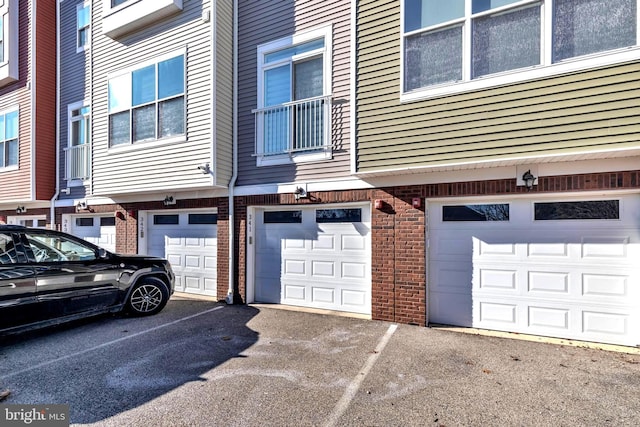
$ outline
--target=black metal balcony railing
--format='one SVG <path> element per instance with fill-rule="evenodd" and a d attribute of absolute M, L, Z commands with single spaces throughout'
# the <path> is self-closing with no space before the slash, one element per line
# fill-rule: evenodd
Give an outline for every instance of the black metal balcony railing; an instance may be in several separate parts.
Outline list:
<path fill-rule="evenodd" d="M 288 154 L 299 152 L 326 149 L 329 144 L 331 108 L 331 96 L 322 96 L 254 110 L 255 118 L 256 141 L 255 156 L 266 156 Z"/>
<path fill-rule="evenodd" d="M 69 147 L 65 149 L 66 167 L 66 180 L 81 179 L 86 179 L 90 177 L 90 148 L 89 144 L 76 145 L 78 146 Z"/>

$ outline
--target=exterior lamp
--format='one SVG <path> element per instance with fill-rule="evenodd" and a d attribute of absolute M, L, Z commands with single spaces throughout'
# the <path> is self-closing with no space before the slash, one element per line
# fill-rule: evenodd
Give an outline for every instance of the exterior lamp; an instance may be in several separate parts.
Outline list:
<path fill-rule="evenodd" d="M 533 189 L 534 182 L 536 178 L 531 172 L 529 169 L 528 171 L 523 174 L 522 179 L 524 182 L 527 189 L 527 191 L 531 191 L 532 187 Z"/>

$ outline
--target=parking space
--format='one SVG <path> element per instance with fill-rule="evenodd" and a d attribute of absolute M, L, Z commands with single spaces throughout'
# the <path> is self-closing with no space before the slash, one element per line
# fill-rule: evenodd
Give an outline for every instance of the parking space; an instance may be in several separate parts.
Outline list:
<path fill-rule="evenodd" d="M 102 317 L 61 327 L 3 339 L 0 345 L 0 389 L 12 392 L 3 403 L 69 404 L 73 425 L 127 426 L 132 425 L 320 426 L 345 425 L 520 425 L 543 424 L 572 425 L 634 425 L 640 423 L 640 355 L 467 334 L 345 317 L 284 310 L 265 306 L 224 305 L 213 301 L 174 298 L 160 314 L 146 318 Z"/>

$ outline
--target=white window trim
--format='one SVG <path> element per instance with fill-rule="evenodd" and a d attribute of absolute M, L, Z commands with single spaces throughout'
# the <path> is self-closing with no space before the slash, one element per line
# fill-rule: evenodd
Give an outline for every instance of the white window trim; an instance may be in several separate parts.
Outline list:
<path fill-rule="evenodd" d="M 636 60 L 640 58 L 640 0 L 636 0 L 637 4 L 637 39 L 638 44 L 634 47 L 629 47 L 572 58 L 553 64 L 551 60 L 552 52 L 552 29 L 550 24 L 544 24 L 552 22 L 553 9 L 550 4 L 549 0 L 523 0 L 519 2 L 491 10 L 490 14 L 494 14 L 504 10 L 525 6 L 541 2 L 541 23 L 542 27 L 541 38 L 541 64 L 533 67 L 504 72 L 469 80 L 469 73 L 470 67 L 468 63 L 470 57 L 471 35 L 469 30 L 463 34 L 463 81 L 454 83 L 450 82 L 405 92 L 405 41 L 407 36 L 404 32 L 405 0 L 401 0 L 400 33 L 401 44 L 400 49 L 400 102 L 407 102 L 416 101 L 506 85 L 600 67 Z M 466 13 L 465 21 L 465 28 L 470 28 L 470 13 Z M 471 0 L 467 0 L 467 9 L 470 5 Z M 407 34 L 419 33 L 420 29 Z"/>
<path fill-rule="evenodd" d="M 74 110 L 78 110 L 86 106 L 90 108 L 90 103 L 85 100 L 69 104 L 68 103 L 67 110 L 67 148 L 73 147 L 72 142 L 72 124 L 73 120 L 72 113 Z M 67 185 L 71 187 L 76 186 L 81 186 L 86 184 L 90 181 L 86 180 L 76 179 L 67 180 Z M 69 166 L 65 160 L 65 176 L 67 176 L 67 170 L 66 170 Z M 91 119 L 91 110 L 89 110 L 88 118 Z M 84 120 L 84 115 L 78 120 Z M 86 144 L 91 145 L 91 140 Z"/>
<path fill-rule="evenodd" d="M 18 42 L 19 34 L 19 25 L 18 16 L 19 4 L 18 0 L 5 0 L 5 4 L 0 9 L 0 18 L 6 14 L 7 18 L 3 25 L 4 31 L 3 37 L 4 43 L 4 62 L 0 63 L 0 88 L 19 79 L 19 46 Z"/>
<path fill-rule="evenodd" d="M 90 1 L 86 1 L 82 3 L 79 3 L 76 7 L 76 53 L 80 53 L 90 49 L 91 43 L 91 13 L 92 15 L 91 5 Z M 87 32 L 87 43 L 79 47 L 79 35 L 80 29 L 78 26 L 77 18 L 79 11 L 85 7 L 89 7 L 89 22 L 85 28 Z"/>
<path fill-rule="evenodd" d="M 130 135 L 130 142 L 126 144 L 120 144 L 113 146 L 110 145 L 110 138 L 108 121 L 109 117 L 112 112 L 107 109 L 107 145 L 109 151 L 135 150 L 142 149 L 155 148 L 163 145 L 181 142 L 185 142 L 187 138 L 187 110 L 186 106 L 187 100 L 187 55 L 186 48 L 182 48 L 162 55 L 154 57 L 145 61 L 107 75 L 107 84 L 111 79 L 125 75 L 131 75 L 132 72 L 143 68 L 147 66 L 156 64 L 165 60 L 183 55 L 184 61 L 184 85 L 183 92 L 184 102 L 183 106 L 184 128 L 184 134 L 170 137 L 153 139 L 153 140 L 134 142 L 132 140 L 132 135 Z M 114 111 L 114 112 L 125 111 L 132 111 L 133 105 L 128 108 Z"/>
<path fill-rule="evenodd" d="M 323 96 L 330 96 L 332 89 L 332 25 L 314 28 L 263 44 L 257 46 L 257 109 L 264 108 L 264 70 L 288 62 L 323 54 Z M 257 152 L 256 166 L 266 166 L 327 160 L 332 158 L 332 153 L 329 148 L 319 153 L 307 153 L 301 152 L 279 155 L 271 155 L 266 157 Z M 320 38 L 324 38 L 324 48 L 318 49 L 288 58 L 265 66 L 264 58 L 267 54 Z M 331 138 L 331 128 L 325 138 Z M 258 130 L 256 129 L 256 138 L 258 138 Z"/>
<path fill-rule="evenodd" d="M 3 172 L 18 170 L 20 163 L 20 109 L 17 105 L 0 111 L 0 116 L 6 115 L 15 111 L 19 112 L 18 113 L 18 133 L 17 137 L 18 149 L 18 162 L 16 165 L 12 165 L 8 166 L 0 165 L 0 173 Z"/>

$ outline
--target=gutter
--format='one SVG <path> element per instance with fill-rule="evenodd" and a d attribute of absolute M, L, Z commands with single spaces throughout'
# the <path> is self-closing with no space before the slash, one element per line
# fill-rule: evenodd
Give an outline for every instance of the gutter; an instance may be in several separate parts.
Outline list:
<path fill-rule="evenodd" d="M 55 135 L 56 141 L 55 145 L 56 153 L 55 157 L 56 161 L 55 171 L 56 175 L 56 189 L 54 194 L 50 201 L 50 229 L 56 230 L 55 221 L 55 202 L 58 198 L 60 193 L 60 110 L 59 106 L 60 102 L 60 2 L 56 2 L 56 99 L 55 114 L 56 126 Z"/>
<path fill-rule="evenodd" d="M 234 272 L 235 268 L 234 255 L 235 248 L 234 241 L 235 236 L 234 193 L 234 188 L 237 180 L 238 172 L 238 145 L 237 124 L 238 120 L 237 107 L 237 100 L 238 96 L 237 89 L 238 78 L 237 75 L 238 61 L 237 57 L 238 49 L 238 0 L 234 0 L 233 5 L 233 65 L 232 78 L 233 82 L 232 109 L 232 175 L 229 185 L 228 194 L 229 199 L 228 203 L 229 229 L 229 238 L 228 267 L 229 275 L 228 292 L 225 300 L 227 304 L 233 304 L 234 300 Z"/>

